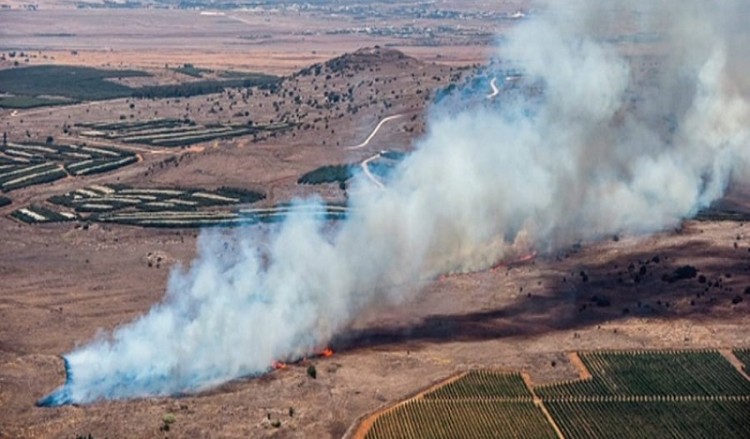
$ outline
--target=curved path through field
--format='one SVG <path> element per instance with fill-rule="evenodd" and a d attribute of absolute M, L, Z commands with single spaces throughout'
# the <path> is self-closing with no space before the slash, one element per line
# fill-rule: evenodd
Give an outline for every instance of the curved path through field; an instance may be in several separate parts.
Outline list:
<path fill-rule="evenodd" d="M 400 118 L 404 116 L 404 114 L 398 114 L 389 116 L 382 119 L 368 137 L 361 143 L 357 145 L 353 146 L 346 147 L 345 149 L 349 150 L 353 150 L 362 148 L 368 145 L 384 124 L 392 120 Z"/>
<path fill-rule="evenodd" d="M 365 175 L 377 186 L 381 189 L 385 187 L 380 180 L 377 179 L 371 172 L 368 165 L 372 160 L 378 159 L 381 155 L 381 153 L 378 153 L 368 158 L 361 163 L 361 166 Z"/>

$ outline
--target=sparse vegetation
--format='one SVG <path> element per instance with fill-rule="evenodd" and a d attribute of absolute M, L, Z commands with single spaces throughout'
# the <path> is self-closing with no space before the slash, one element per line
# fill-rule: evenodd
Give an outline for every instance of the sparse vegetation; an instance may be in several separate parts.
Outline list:
<path fill-rule="evenodd" d="M 176 422 L 176 418 L 174 414 L 170 413 L 166 413 L 162 418 L 162 424 L 160 428 L 160 430 L 166 432 L 170 431 L 171 425 L 172 425 Z"/>

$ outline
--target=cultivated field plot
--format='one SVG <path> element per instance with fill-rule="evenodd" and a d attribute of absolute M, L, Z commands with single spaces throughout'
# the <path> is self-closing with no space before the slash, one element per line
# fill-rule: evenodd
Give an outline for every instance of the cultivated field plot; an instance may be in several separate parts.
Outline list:
<path fill-rule="evenodd" d="M 146 72 L 131 70 L 104 70 L 87 67 L 75 66 L 43 65 L 0 70 L 0 91 L 9 94 L 8 98 L 0 99 L 0 107 L 26 108 L 54 104 L 74 103 L 85 100 L 113 99 L 119 97 L 129 96 L 133 91 L 129 88 L 109 80 L 120 78 L 150 76 Z"/>
<path fill-rule="evenodd" d="M 593 376 L 587 379 L 528 388 L 520 374 L 485 370 L 472 371 L 457 379 L 384 412 L 376 418 L 366 434 L 366 438 L 481 437 L 557 437 L 541 408 L 545 408 L 565 438 L 627 438 L 660 437 L 701 438 L 709 437 L 745 438 L 750 424 L 750 382 L 716 350 L 700 351 L 623 351 L 582 353 L 580 357 Z M 747 365 L 750 358 L 750 349 L 734 350 L 735 355 Z"/>
<path fill-rule="evenodd" d="M 365 436 L 367 439 L 394 438 L 414 439 L 435 438 L 556 438 L 555 432 L 545 418 L 541 410 L 531 402 L 515 402 L 496 400 L 456 400 L 418 399 L 406 403 L 380 416 Z"/>
<path fill-rule="evenodd" d="M 214 190 L 171 188 L 135 188 L 123 185 L 94 185 L 47 199 L 49 206 L 33 205 L 14 211 L 10 216 L 30 224 L 77 220 L 101 222 L 148 227 L 166 227 L 185 228 L 219 226 L 229 226 L 279 221 L 294 213 L 305 213 L 324 220 L 343 219 L 349 210 L 344 205 L 303 205 L 281 204 L 276 206 L 259 208 L 238 208 L 242 205 L 254 203 L 265 198 L 263 194 L 249 190 L 224 187 Z"/>
<path fill-rule="evenodd" d="M 639 401 L 566 401 L 544 402 L 547 408 L 565 437 L 574 438 L 601 438 L 624 439 L 673 437 L 678 438 L 746 438 L 750 419 L 750 399 L 736 401 L 729 400 L 697 401 L 684 400 L 678 401 L 651 400 Z"/>
<path fill-rule="evenodd" d="M 192 121 L 180 119 L 155 119 L 147 121 L 133 122 L 128 121 L 112 122 L 84 123 L 76 125 L 86 129 L 80 133 L 82 136 L 108 139 L 126 143 L 133 143 L 164 147 L 178 147 L 219 139 L 225 139 L 252 134 L 268 133 L 289 128 L 291 125 L 280 123 L 260 126 L 216 125 L 207 126 L 199 125 Z"/>
<path fill-rule="evenodd" d="M 534 392 L 545 400 L 572 399 L 579 397 L 606 396 L 682 396 L 699 397 L 722 396 L 750 396 L 750 383 L 717 351 L 684 351 L 596 352 L 580 354 L 581 359 L 592 374 L 592 378 L 537 387 Z"/>
<path fill-rule="evenodd" d="M 554 430 L 548 422 L 540 408 L 534 404 L 531 393 L 520 374 L 483 370 L 469 372 L 460 378 L 386 412 L 377 418 L 366 435 L 368 439 L 387 438 L 556 438 Z"/>
<path fill-rule="evenodd" d="M 501 399 L 505 400 L 510 399 L 532 401 L 532 395 L 519 373 L 510 373 L 487 370 L 477 370 L 468 373 L 462 377 L 424 395 L 425 399 L 443 400 L 448 399 Z"/>
<path fill-rule="evenodd" d="M 206 79 L 184 83 L 131 87 L 115 82 L 124 78 L 151 77 L 151 73 L 135 70 L 116 70 L 68 65 L 36 65 L 0 70 L 0 108 L 30 108 L 51 105 L 62 105 L 94 100 L 105 100 L 119 98 L 154 98 L 187 97 L 221 92 L 228 88 L 244 88 L 251 87 L 266 88 L 275 87 L 281 79 L 271 75 L 247 72 L 236 72 L 227 79 Z M 193 68 L 194 73 L 202 70 Z"/>
<path fill-rule="evenodd" d="M 128 165 L 137 161 L 137 156 L 131 152 L 113 148 L 109 148 L 73 145 L 36 144 L 26 143 L 9 143 L 0 149 L 0 189 L 5 192 L 33 185 L 54 181 L 69 175 L 76 176 L 107 172 Z"/>

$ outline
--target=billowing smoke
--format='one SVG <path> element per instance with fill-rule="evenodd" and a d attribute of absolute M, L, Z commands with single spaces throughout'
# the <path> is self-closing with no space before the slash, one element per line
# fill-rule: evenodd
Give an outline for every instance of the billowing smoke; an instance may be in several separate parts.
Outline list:
<path fill-rule="evenodd" d="M 362 179 L 354 183 L 350 218 L 332 227 L 304 214 L 295 214 L 268 235 L 254 228 L 235 231 L 233 251 L 224 248 L 225 233 L 203 232 L 199 241 L 199 255 L 189 268 L 172 272 L 165 299 L 141 318 L 65 356 L 69 382 L 39 403 L 49 405 L 197 391 L 234 378 L 264 373 L 274 360 L 296 358 L 318 351 L 364 309 L 376 302 L 396 303 L 439 274 L 483 269 L 532 248 L 544 252 L 575 242 L 624 232 L 645 233 L 673 226 L 722 195 L 732 179 L 745 175 L 750 143 L 750 109 L 747 98 L 748 8 L 746 0 L 723 0 L 719 2 L 694 1 L 630 2 L 566 1 L 563 8 L 549 6 L 517 26 L 501 43 L 498 56 L 525 72 L 524 85 L 499 95 L 495 103 L 483 99 L 490 89 L 482 90 L 481 104 L 450 112 L 435 109 L 427 134 L 381 189 Z"/>

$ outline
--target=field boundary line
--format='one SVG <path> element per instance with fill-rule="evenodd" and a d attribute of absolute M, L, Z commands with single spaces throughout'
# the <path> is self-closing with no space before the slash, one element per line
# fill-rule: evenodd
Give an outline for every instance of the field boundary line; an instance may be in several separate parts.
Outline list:
<path fill-rule="evenodd" d="M 385 405 L 378 408 L 357 418 L 348 431 L 342 437 L 342 439 L 364 439 L 367 433 L 372 427 L 376 420 L 380 417 L 414 400 L 420 399 L 426 394 L 438 388 L 451 383 L 467 375 L 471 371 L 462 371 L 440 380 L 434 383 L 428 387 L 421 390 L 411 396 L 392 404 Z"/>
<path fill-rule="evenodd" d="M 580 357 L 576 351 L 568 353 L 568 358 L 571 364 L 575 367 L 578 372 L 580 381 L 594 378 L 585 364 Z"/>
<path fill-rule="evenodd" d="M 750 381 L 750 378 L 743 368 L 744 364 L 735 356 L 732 349 L 719 349 L 719 353 L 746 379 Z"/>
<path fill-rule="evenodd" d="M 559 439 L 565 439 L 565 437 L 557 424 L 545 406 L 543 400 L 539 397 L 535 393 L 532 379 L 529 373 L 525 371 L 521 371 L 521 376 L 527 388 L 531 394 L 534 405 L 538 407 L 542 412 L 544 416 L 553 429 L 555 433 Z"/>

